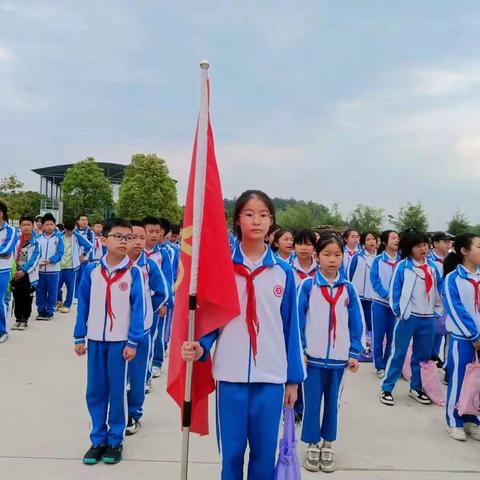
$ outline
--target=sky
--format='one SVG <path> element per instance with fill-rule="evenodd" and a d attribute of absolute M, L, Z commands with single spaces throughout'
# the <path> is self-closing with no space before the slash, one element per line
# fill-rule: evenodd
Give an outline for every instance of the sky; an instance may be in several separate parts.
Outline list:
<path fill-rule="evenodd" d="M 207 58 L 211 65 L 211 114 L 224 197 L 232 198 L 248 188 L 261 188 L 271 195 L 338 204 L 344 214 L 360 203 L 382 208 L 393 216 L 405 202 L 422 202 L 429 214 L 431 229 L 442 229 L 457 209 L 466 214 L 472 223 L 480 223 L 478 200 L 480 173 L 480 9 L 478 1 L 441 2 L 434 0 L 396 2 L 345 0 L 287 2 L 279 1 L 194 1 L 160 2 L 152 0 L 0 0 L 0 176 L 16 172 L 28 188 L 39 189 L 39 177 L 29 171 L 34 168 L 69 163 L 93 156 L 98 161 L 128 164 L 133 153 L 156 153 L 166 161 L 172 176 L 178 180 L 179 203 L 184 201 L 199 100 L 200 59 Z"/>

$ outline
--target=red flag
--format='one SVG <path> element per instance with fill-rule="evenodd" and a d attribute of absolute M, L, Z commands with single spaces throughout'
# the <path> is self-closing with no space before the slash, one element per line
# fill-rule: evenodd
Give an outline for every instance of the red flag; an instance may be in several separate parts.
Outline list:
<path fill-rule="evenodd" d="M 180 262 L 177 279 L 170 349 L 167 391 L 182 409 L 185 391 L 186 364 L 180 354 L 182 344 L 188 337 L 189 297 L 191 293 L 197 293 L 197 307 L 195 315 L 195 340 L 223 326 L 239 314 L 240 310 L 233 266 L 229 245 L 220 180 L 215 157 L 213 133 L 210 122 L 209 107 L 209 82 L 206 68 L 202 72 L 202 97 L 193 150 L 183 225 Z M 211 360 L 204 362 L 195 362 L 193 369 L 192 388 L 192 421 L 190 431 L 204 435 L 208 434 L 208 395 L 216 389 L 211 370 Z M 200 222 L 193 226 L 195 208 Z"/>

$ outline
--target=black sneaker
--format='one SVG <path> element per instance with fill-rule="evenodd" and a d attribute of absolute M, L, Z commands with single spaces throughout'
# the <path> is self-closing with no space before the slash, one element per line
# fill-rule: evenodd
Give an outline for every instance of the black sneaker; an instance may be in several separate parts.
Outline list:
<path fill-rule="evenodd" d="M 18 329 L 21 330 L 26 330 L 28 327 L 28 322 L 26 321 L 22 321 Z"/>
<path fill-rule="evenodd" d="M 54 316 L 53 314 L 48 314 L 48 313 L 44 315 L 43 319 L 44 321 L 48 321 L 52 320 Z"/>
<path fill-rule="evenodd" d="M 133 417 L 129 417 L 126 429 L 126 435 L 129 436 L 133 435 L 137 433 L 140 425 L 138 420 L 134 419 Z"/>
<path fill-rule="evenodd" d="M 104 454 L 107 450 L 107 446 L 106 445 L 98 446 L 94 446 L 92 445 L 88 451 L 85 454 L 83 458 L 83 463 L 87 465 L 93 465 L 98 463 L 102 458 Z"/>
<path fill-rule="evenodd" d="M 382 403 L 389 406 L 393 406 L 394 404 L 394 400 L 391 392 L 386 391 L 382 391 L 380 401 L 381 399 L 381 403 Z"/>
<path fill-rule="evenodd" d="M 436 356 L 432 356 L 431 359 L 432 360 L 436 362 L 437 366 L 437 368 L 442 369 L 444 368 L 444 362 L 439 358 L 441 357 Z"/>
<path fill-rule="evenodd" d="M 297 424 L 301 424 L 303 419 L 303 413 L 299 412 L 295 412 L 295 423 Z"/>
<path fill-rule="evenodd" d="M 426 405 L 430 405 L 432 403 L 429 397 L 421 390 L 415 390 L 411 389 L 408 396 L 414 399 L 419 403 Z"/>
<path fill-rule="evenodd" d="M 122 459 L 122 452 L 123 448 L 122 444 L 117 446 L 108 446 L 106 451 L 104 455 L 103 456 L 103 462 L 106 464 L 115 464 L 119 463 Z"/>

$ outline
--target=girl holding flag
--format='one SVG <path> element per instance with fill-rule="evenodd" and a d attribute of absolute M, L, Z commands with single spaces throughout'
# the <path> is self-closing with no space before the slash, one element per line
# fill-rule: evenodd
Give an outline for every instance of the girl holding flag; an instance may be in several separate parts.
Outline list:
<path fill-rule="evenodd" d="M 355 373 L 359 369 L 358 356 L 365 350 L 362 344 L 364 321 L 361 303 L 354 287 L 340 272 L 343 260 L 342 243 L 335 235 L 325 235 L 319 239 L 316 246 L 319 268 L 314 277 L 304 280 L 298 290 L 298 306 L 301 337 L 307 363 L 307 378 L 304 384 L 304 401 L 305 405 L 301 440 L 308 445 L 304 466 L 308 470 L 330 472 L 335 471 L 334 452 L 331 445 L 337 437 L 338 410 L 344 375 L 346 368 Z M 320 413 L 323 400 L 323 418 L 320 422 Z M 323 439 L 322 447 L 318 444 Z"/>
<path fill-rule="evenodd" d="M 250 449 L 248 480 L 268 480 L 273 478 L 279 424 L 283 405 L 293 407 L 297 397 L 297 385 L 304 380 L 305 372 L 301 350 L 294 277 L 291 268 L 279 259 L 263 241 L 275 218 L 273 202 L 265 193 L 253 189 L 243 193 L 236 202 L 234 213 L 234 224 L 239 241 L 232 253 L 241 313 L 222 328 L 202 337 L 199 342 L 184 342 L 180 353 L 185 361 L 206 360 L 215 341 L 216 347 L 213 359 L 213 375 L 217 383 L 217 436 L 222 459 L 222 480 L 242 480 L 244 455 L 248 442 Z"/>

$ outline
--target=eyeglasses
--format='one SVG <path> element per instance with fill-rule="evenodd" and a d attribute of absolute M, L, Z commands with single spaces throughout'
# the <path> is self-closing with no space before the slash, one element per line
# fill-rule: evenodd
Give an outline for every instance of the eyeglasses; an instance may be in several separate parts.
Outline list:
<path fill-rule="evenodd" d="M 249 213 L 240 214 L 239 216 L 244 218 L 252 223 L 253 223 L 255 218 L 258 218 L 259 222 L 263 224 L 266 223 L 270 222 L 270 221 L 272 217 L 273 216 L 266 212 L 262 212 L 258 214 L 249 212 Z"/>
<path fill-rule="evenodd" d="M 123 235 L 119 233 L 114 233 L 116 234 L 110 234 L 106 236 L 108 237 L 112 237 L 117 241 L 122 242 L 120 241 L 124 241 L 128 243 L 132 242 L 134 238 L 132 234 Z"/>

